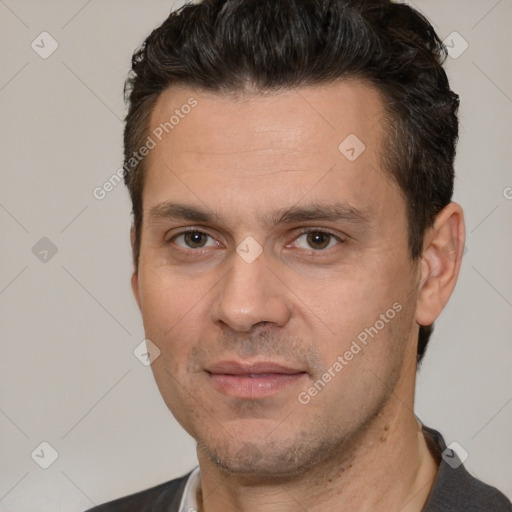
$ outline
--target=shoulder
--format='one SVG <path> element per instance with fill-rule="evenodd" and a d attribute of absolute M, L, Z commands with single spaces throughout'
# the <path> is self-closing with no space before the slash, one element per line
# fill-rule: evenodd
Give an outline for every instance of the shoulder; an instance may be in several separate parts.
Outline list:
<path fill-rule="evenodd" d="M 426 508 L 424 512 L 429 512 L 462 510 L 470 512 L 485 512 L 489 511 L 500 512 L 512 511 L 512 504 L 499 490 L 479 480 L 471 475 L 462 465 L 455 469 L 445 463 L 440 466 L 439 471 Z"/>
<path fill-rule="evenodd" d="M 160 484 L 156 486 L 115 500 L 92 508 L 85 512 L 177 512 L 185 486 L 190 473 L 182 477 Z"/>
<path fill-rule="evenodd" d="M 439 512 L 463 510 L 469 512 L 512 512 L 512 505 L 509 499 L 496 488 L 481 481 L 473 476 L 468 472 L 455 452 L 446 447 L 444 440 L 439 432 L 423 426 L 424 433 L 437 445 L 439 460 L 439 469 L 429 498 L 423 512 Z"/>

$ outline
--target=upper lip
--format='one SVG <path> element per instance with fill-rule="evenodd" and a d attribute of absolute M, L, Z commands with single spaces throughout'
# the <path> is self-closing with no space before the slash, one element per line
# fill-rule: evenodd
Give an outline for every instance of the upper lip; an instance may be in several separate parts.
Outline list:
<path fill-rule="evenodd" d="M 208 366 L 205 370 L 209 373 L 215 374 L 236 375 L 263 374 L 287 374 L 304 373 L 304 370 L 299 369 L 271 362 L 264 362 L 266 361 L 252 363 L 229 361 L 222 361 Z"/>

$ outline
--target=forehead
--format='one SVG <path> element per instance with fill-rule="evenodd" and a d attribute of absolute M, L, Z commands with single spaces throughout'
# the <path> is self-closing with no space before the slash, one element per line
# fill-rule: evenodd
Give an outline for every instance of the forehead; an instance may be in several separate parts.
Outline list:
<path fill-rule="evenodd" d="M 155 140 L 155 145 L 146 158 L 144 196 L 144 210 L 168 199 L 170 193 L 184 195 L 195 202 L 212 191 L 224 193 L 223 201 L 210 197 L 209 206 L 218 205 L 218 209 L 234 203 L 233 198 L 238 196 L 240 203 L 250 201 L 254 208 L 264 208 L 269 202 L 292 204 L 306 194 L 310 199 L 335 202 L 341 194 L 350 203 L 365 209 L 370 206 L 377 210 L 382 207 L 386 191 L 397 193 L 382 165 L 382 152 L 385 148 L 383 117 L 384 105 L 381 95 L 375 88 L 360 80 L 345 80 L 326 85 L 289 89 L 274 93 L 218 94 L 185 87 L 171 87 L 160 95 L 151 115 L 148 134 Z"/>
<path fill-rule="evenodd" d="M 369 145 L 374 144 L 378 130 L 374 129 L 383 116 L 383 98 L 376 88 L 361 80 L 352 79 L 333 82 L 329 84 L 289 89 L 276 92 L 247 92 L 213 93 L 186 87 L 171 87 L 161 93 L 153 109 L 150 120 L 150 130 L 164 128 L 163 137 L 189 131 L 193 123 L 194 137 L 180 137 L 181 151 L 206 152 L 208 146 L 219 151 L 225 148 L 225 153 L 232 152 L 239 146 L 250 151 L 291 148 L 305 153 L 310 149 L 329 151 L 337 148 L 340 138 L 352 134 L 358 134 Z M 304 134 L 311 140 L 307 147 L 297 147 L 297 143 Z M 192 102 L 197 103 L 193 108 L 188 107 Z"/>

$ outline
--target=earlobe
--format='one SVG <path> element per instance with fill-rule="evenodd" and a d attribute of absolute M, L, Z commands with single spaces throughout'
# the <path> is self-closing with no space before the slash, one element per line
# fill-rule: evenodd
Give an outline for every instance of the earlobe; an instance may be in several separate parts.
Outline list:
<path fill-rule="evenodd" d="M 429 229 L 425 235 L 423 254 L 421 264 L 421 273 L 416 312 L 416 322 L 420 325 L 431 325 L 443 310 L 453 291 L 459 274 L 465 241 L 465 228 L 462 208 L 456 203 L 449 203 L 437 216 L 433 227 Z"/>

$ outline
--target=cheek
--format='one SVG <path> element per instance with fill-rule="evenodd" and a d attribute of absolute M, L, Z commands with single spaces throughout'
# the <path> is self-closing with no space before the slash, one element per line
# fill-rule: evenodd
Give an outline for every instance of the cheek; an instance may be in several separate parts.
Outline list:
<path fill-rule="evenodd" d="M 186 279 L 167 270 L 158 272 L 152 271 L 146 274 L 142 272 L 140 276 L 141 301 L 143 322 L 146 336 L 157 345 L 161 352 L 159 360 L 172 374 L 184 374 L 189 353 L 193 346 L 192 340 L 199 340 L 201 327 L 208 315 L 207 295 L 210 287 L 190 279 Z"/>
<path fill-rule="evenodd" d="M 358 272 L 354 269 L 345 275 L 333 276 L 323 284 L 322 290 L 313 293 L 311 283 L 304 282 L 298 293 L 302 294 L 306 306 L 310 307 L 318 327 L 311 327 L 312 334 L 324 332 L 322 343 L 318 346 L 322 353 L 325 364 L 330 364 L 352 347 L 352 351 L 359 350 L 352 345 L 355 341 L 365 353 L 367 347 L 372 346 L 371 355 L 372 360 L 389 356 L 389 349 L 394 343 L 397 331 L 401 331 L 404 324 L 410 328 L 410 322 L 405 313 L 406 307 L 411 301 L 411 293 L 404 278 L 404 273 L 394 268 L 380 268 Z M 303 313 L 312 317 L 312 313 L 305 308 Z M 351 354 L 347 354 L 350 359 Z"/>
<path fill-rule="evenodd" d="M 297 296 L 302 299 L 305 311 L 309 308 L 326 327 L 330 328 L 331 333 L 340 334 L 346 333 L 351 334 L 356 329 L 369 322 L 373 323 L 380 313 L 384 313 L 398 299 L 400 287 L 389 278 L 383 279 L 384 272 L 378 271 L 373 273 L 365 272 L 359 272 L 354 267 L 346 271 L 334 273 L 322 281 L 316 281 L 313 287 L 311 280 L 303 280 L 299 287 L 297 280 L 294 286 Z"/>
<path fill-rule="evenodd" d="M 139 282 L 141 298 L 142 315 L 146 326 L 160 338 L 165 333 L 170 333 L 198 306 L 205 295 L 205 287 L 197 280 L 191 280 L 182 276 L 177 272 L 163 266 L 159 268 L 141 269 L 139 275 Z"/>
<path fill-rule="evenodd" d="M 205 293 L 202 287 L 194 286 L 194 283 L 166 270 L 165 272 L 152 272 L 145 275 L 142 271 L 141 282 L 142 312 L 145 334 L 160 350 L 160 355 L 151 365 L 155 381 L 165 402 L 182 426 L 190 433 L 188 417 L 190 405 L 190 397 L 187 391 L 193 384 L 192 376 L 189 372 L 189 364 L 194 347 L 205 339 L 200 335 L 201 324 L 208 313 L 205 309 Z"/>

